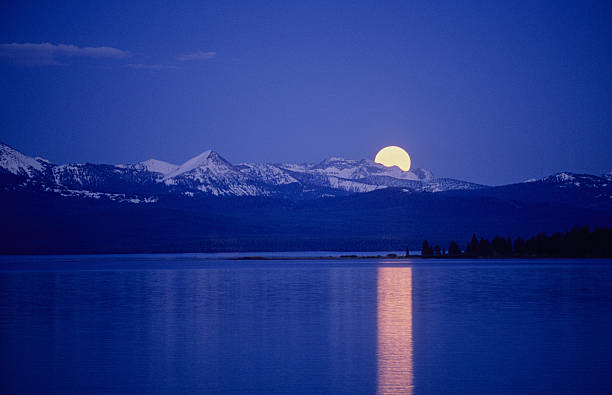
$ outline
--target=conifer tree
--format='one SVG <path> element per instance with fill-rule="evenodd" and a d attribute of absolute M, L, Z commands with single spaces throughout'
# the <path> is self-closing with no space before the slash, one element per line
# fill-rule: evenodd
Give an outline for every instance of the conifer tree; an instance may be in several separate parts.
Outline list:
<path fill-rule="evenodd" d="M 471 240 L 468 244 L 466 248 L 466 255 L 471 256 L 476 256 L 478 255 L 479 243 L 477 238 L 475 234 L 474 233 Z"/>
<path fill-rule="evenodd" d="M 422 256 L 432 256 L 433 254 L 433 249 L 429 244 L 427 240 L 426 239 L 423 243 L 421 253 Z"/>
<path fill-rule="evenodd" d="M 461 254 L 461 252 L 459 246 L 455 241 L 451 241 L 451 242 L 448 249 L 448 255 L 451 256 L 457 256 Z"/>

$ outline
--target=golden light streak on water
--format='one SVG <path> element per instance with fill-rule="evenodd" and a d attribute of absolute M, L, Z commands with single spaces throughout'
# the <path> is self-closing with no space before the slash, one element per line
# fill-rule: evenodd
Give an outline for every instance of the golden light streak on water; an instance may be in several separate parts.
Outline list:
<path fill-rule="evenodd" d="M 413 380 L 413 349 L 412 326 L 412 275 L 411 268 L 378 268 L 377 291 L 377 381 L 379 394 L 412 394 L 414 389 Z"/>

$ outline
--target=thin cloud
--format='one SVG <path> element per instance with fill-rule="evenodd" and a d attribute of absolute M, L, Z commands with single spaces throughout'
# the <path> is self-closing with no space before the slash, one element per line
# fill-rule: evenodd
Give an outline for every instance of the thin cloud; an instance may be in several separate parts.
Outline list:
<path fill-rule="evenodd" d="M 176 69 L 179 67 L 171 65 L 155 64 L 143 64 L 137 63 L 139 64 L 128 64 L 125 66 L 131 68 L 135 69 L 152 70 Z"/>
<path fill-rule="evenodd" d="M 197 51 L 197 52 L 186 54 L 176 55 L 176 59 L 180 61 L 205 60 L 207 60 L 214 59 L 216 56 L 216 52 L 211 52 Z"/>
<path fill-rule="evenodd" d="M 21 63 L 36 65 L 59 65 L 63 64 L 59 59 L 75 57 L 122 59 L 131 56 L 130 52 L 111 47 L 104 46 L 98 47 L 80 47 L 69 44 L 55 44 L 46 42 L 44 43 L 16 43 L 0 44 L 0 57 L 8 58 Z"/>

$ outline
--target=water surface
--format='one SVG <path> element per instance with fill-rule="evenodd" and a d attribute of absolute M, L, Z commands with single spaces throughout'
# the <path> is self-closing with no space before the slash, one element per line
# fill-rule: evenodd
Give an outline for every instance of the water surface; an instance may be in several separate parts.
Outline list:
<path fill-rule="evenodd" d="M 397 393 L 428 394 L 451 393 L 607 393 L 612 362 L 612 261 L 599 260 L 435 261 L 414 260 L 268 261 L 235 261 L 186 255 L 35 257 L 0 257 L 0 393 L 128 393 Z"/>

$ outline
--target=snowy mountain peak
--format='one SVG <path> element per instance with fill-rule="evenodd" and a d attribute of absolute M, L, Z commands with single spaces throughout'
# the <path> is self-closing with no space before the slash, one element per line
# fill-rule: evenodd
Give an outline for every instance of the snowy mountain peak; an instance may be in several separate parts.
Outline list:
<path fill-rule="evenodd" d="M 542 182 L 550 184 L 555 184 L 561 187 L 583 187 L 592 188 L 609 187 L 610 180 L 605 174 L 600 177 L 595 175 L 571 173 L 569 172 L 561 172 L 541 179 Z"/>
<path fill-rule="evenodd" d="M 563 182 L 572 181 L 576 178 L 573 174 L 565 172 L 562 172 L 555 174 L 546 178 L 546 180 L 552 181 Z"/>
<path fill-rule="evenodd" d="M 177 170 L 180 166 L 163 161 L 151 158 L 138 164 L 142 166 L 149 171 L 159 173 L 166 175 L 172 172 Z"/>
<path fill-rule="evenodd" d="M 31 177 L 32 176 L 43 171 L 44 167 L 42 163 L 31 157 L 27 156 L 7 145 L 1 142 L 0 143 L 0 167 L 13 174 Z"/>
<path fill-rule="evenodd" d="M 424 169 L 412 169 L 408 171 L 403 171 L 397 167 L 387 167 L 367 159 L 356 160 L 333 157 L 325 160 L 315 165 L 308 166 L 305 170 L 315 171 L 330 176 L 354 180 L 363 179 L 371 177 L 389 177 L 395 179 L 417 181 L 426 181 L 435 179 L 432 172 Z"/>
<path fill-rule="evenodd" d="M 222 173 L 233 170 L 233 165 L 223 158 L 217 153 L 211 150 L 207 150 L 190 159 L 184 163 L 175 170 L 167 174 L 164 178 L 172 178 L 192 171 L 196 169 L 207 170 L 211 171 L 213 174 Z"/>

